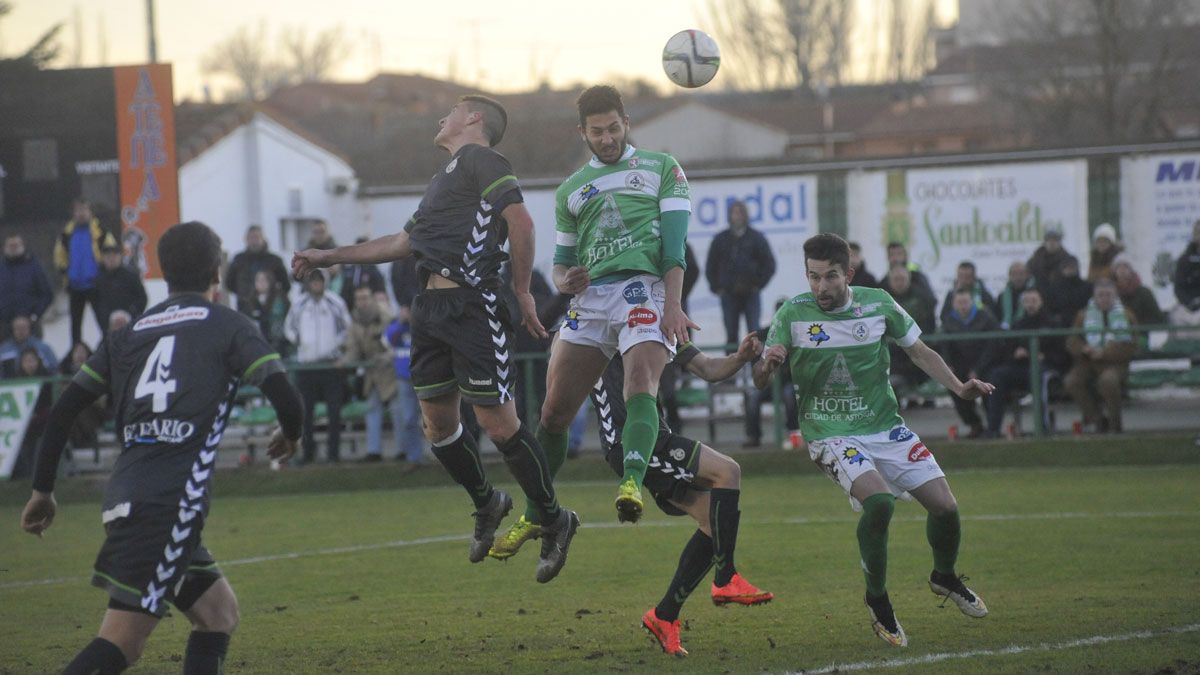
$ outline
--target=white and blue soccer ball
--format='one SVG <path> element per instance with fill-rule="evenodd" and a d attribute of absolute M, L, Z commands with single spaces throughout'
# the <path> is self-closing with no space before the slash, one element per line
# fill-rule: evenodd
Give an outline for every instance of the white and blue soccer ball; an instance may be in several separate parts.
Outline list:
<path fill-rule="evenodd" d="M 703 86 L 712 80 L 718 71 L 720 63 L 720 48 L 714 39 L 702 31 L 694 29 L 679 31 L 667 41 L 663 51 L 662 62 L 665 73 L 675 84 L 687 88 L 695 88 Z"/>

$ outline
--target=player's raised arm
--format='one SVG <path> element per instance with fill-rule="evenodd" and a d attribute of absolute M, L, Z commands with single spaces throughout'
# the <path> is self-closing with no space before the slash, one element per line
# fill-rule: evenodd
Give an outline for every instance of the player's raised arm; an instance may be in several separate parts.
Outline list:
<path fill-rule="evenodd" d="M 294 253 L 291 263 L 291 270 L 294 278 L 301 279 L 312 269 L 328 267 L 337 264 L 375 264 L 393 261 L 411 255 L 412 250 L 408 232 L 404 230 L 397 233 L 381 237 L 359 244 L 344 246 L 326 250 L 316 249 L 308 249 Z"/>
<path fill-rule="evenodd" d="M 530 285 L 535 247 L 533 221 L 523 202 L 508 204 L 501 213 L 508 224 L 512 273 L 512 285 L 522 318 L 522 324 L 532 336 L 540 338 L 549 337 L 547 332 L 538 319 L 535 301 L 530 291 Z"/>
<path fill-rule="evenodd" d="M 922 341 L 918 339 L 912 345 L 902 348 L 912 361 L 916 365 L 933 379 L 961 398 L 968 400 L 993 393 L 994 388 L 992 384 L 976 379 L 970 379 L 965 383 L 959 380 L 939 354 L 930 348 Z"/>

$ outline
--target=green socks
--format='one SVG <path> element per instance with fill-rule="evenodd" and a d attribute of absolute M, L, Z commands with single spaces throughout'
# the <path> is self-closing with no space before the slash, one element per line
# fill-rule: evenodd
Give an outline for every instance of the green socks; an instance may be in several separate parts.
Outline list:
<path fill-rule="evenodd" d="M 868 596 L 877 598 L 886 594 L 886 582 L 888 527 L 895 508 L 895 497 L 887 493 L 879 493 L 870 496 L 862 502 L 863 510 L 857 529 L 861 561 L 866 583 Z"/>
<path fill-rule="evenodd" d="M 955 510 L 938 515 L 928 514 L 926 525 L 927 538 L 933 552 L 934 568 L 938 573 L 953 576 L 961 538 L 960 520 L 959 511 Z"/>
<path fill-rule="evenodd" d="M 627 418 L 622 430 L 621 442 L 625 452 L 623 463 L 624 471 L 622 482 L 632 477 L 640 488 L 648 467 L 649 459 L 653 452 L 658 433 L 659 424 L 657 402 L 655 397 L 647 393 L 637 393 L 626 400 Z"/>
<path fill-rule="evenodd" d="M 553 479 L 565 461 L 568 450 L 569 432 L 555 433 L 546 430 L 543 426 L 539 425 L 535 435 L 537 441 L 541 446 L 545 454 L 550 475 Z M 524 516 L 526 520 L 532 523 L 541 523 L 540 513 L 536 506 L 527 500 Z"/>

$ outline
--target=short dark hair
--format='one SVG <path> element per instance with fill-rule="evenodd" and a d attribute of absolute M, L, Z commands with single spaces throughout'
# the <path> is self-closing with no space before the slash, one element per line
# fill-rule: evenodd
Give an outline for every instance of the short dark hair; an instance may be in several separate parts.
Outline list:
<path fill-rule="evenodd" d="M 623 120 L 625 113 L 621 96 L 618 90 L 610 85 L 596 85 L 584 90 L 577 99 L 577 105 L 581 127 L 586 125 L 586 118 L 591 115 L 607 113 L 615 110 Z"/>
<path fill-rule="evenodd" d="M 973 298 L 973 292 L 971 289 L 964 286 L 960 286 L 955 288 L 953 292 L 953 296 L 963 295 L 972 296 Z"/>
<path fill-rule="evenodd" d="M 205 224 L 198 221 L 190 221 L 171 226 L 158 241 L 157 250 L 160 266 L 170 292 L 204 292 L 210 287 L 217 276 L 221 260 L 221 241 L 217 234 Z"/>
<path fill-rule="evenodd" d="M 850 270 L 849 262 L 850 254 L 850 247 L 843 238 L 834 233 L 822 233 L 809 238 L 804 245 L 804 251 L 806 267 L 808 259 L 828 261 L 832 264 L 840 264 L 844 272 L 848 274 Z"/>
<path fill-rule="evenodd" d="M 900 248 L 906 248 L 905 244 L 898 241 L 892 241 L 887 244 L 887 249 Z"/>
<path fill-rule="evenodd" d="M 502 141 L 507 125 L 507 113 L 503 106 L 495 100 L 486 96 L 475 94 L 461 96 L 458 102 L 469 104 L 469 109 L 473 112 L 480 112 L 483 116 L 483 129 L 490 146 L 494 147 Z"/>
<path fill-rule="evenodd" d="M 963 261 L 959 263 L 958 268 L 963 269 L 971 269 L 973 272 L 976 271 L 976 266 L 973 262 L 969 261 Z"/>
<path fill-rule="evenodd" d="M 861 245 L 857 242 L 849 242 L 848 245 L 849 248 L 852 252 L 861 253 Z"/>

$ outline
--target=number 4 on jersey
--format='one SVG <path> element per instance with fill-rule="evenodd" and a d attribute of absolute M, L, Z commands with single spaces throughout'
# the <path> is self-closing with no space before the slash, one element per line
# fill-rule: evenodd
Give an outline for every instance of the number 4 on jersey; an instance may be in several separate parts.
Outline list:
<path fill-rule="evenodd" d="M 152 410 L 156 413 L 166 412 L 168 395 L 176 392 L 177 381 L 170 378 L 170 370 L 175 344 L 175 336 L 165 336 L 159 340 L 149 357 L 139 379 L 134 393 L 137 400 L 147 396 L 152 396 Z"/>

